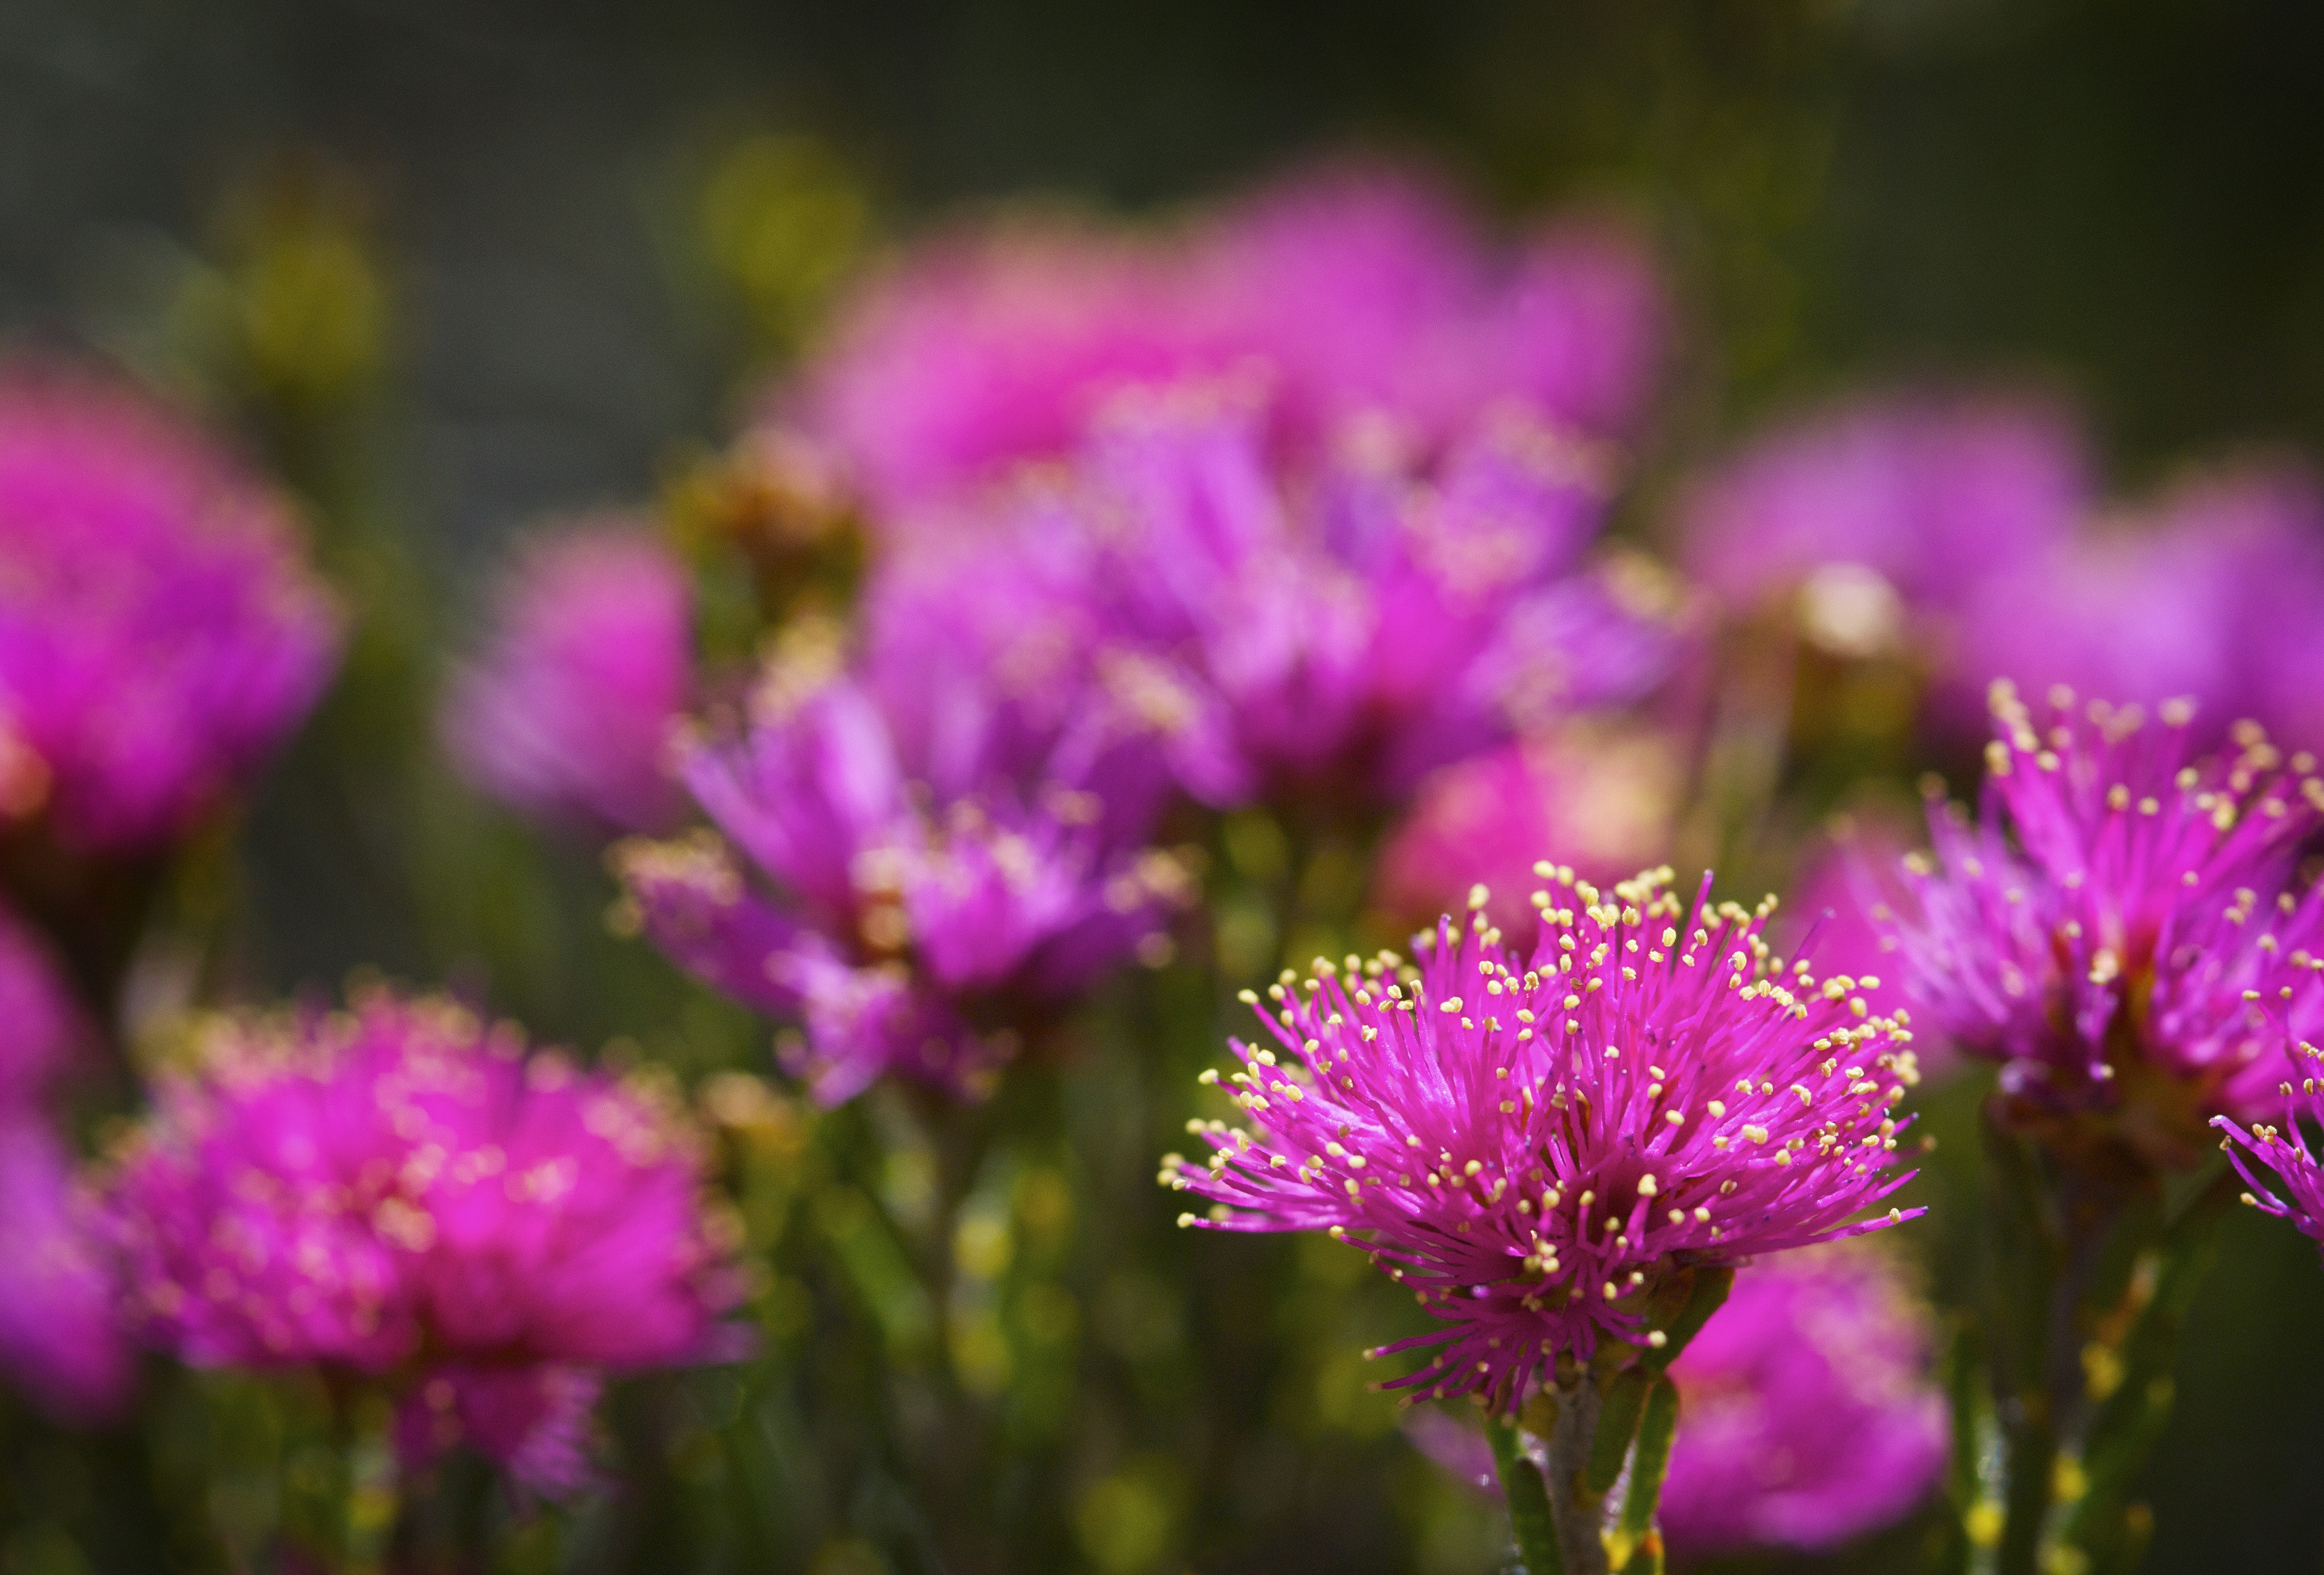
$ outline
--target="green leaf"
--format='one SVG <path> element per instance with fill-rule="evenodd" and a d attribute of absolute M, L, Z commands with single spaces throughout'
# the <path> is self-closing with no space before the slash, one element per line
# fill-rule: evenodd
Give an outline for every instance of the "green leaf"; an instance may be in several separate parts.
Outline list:
<path fill-rule="evenodd" d="M 1488 1417 L 1485 1429 L 1494 1457 L 1517 1547 L 1529 1575 L 1565 1575 L 1551 1509 L 1542 1474 L 1522 1450 L 1517 1426 L 1494 1417 Z"/>

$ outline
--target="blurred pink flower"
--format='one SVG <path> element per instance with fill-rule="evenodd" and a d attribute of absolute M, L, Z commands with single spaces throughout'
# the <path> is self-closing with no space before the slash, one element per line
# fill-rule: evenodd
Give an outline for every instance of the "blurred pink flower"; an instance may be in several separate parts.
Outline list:
<path fill-rule="evenodd" d="M 115 1315 L 115 1287 L 88 1207 L 73 1184 L 71 1157 L 39 1116 L 23 1107 L 0 1109 L 0 1372 L 49 1415 L 69 1425 L 94 1426 L 114 1420 L 125 1409 L 136 1386 L 133 1354 Z"/>
<path fill-rule="evenodd" d="M 309 568 L 289 505 L 180 416 L 129 388 L 83 371 L 21 365 L 0 371 L 0 737 L 6 741 L 0 818 L 44 811 L 58 838 L 82 851 L 143 851 L 180 834 L 248 776 L 314 703 L 334 667 L 340 623 L 331 598 Z"/>
<path fill-rule="evenodd" d="M 108 1232 L 124 1268 L 124 1312 L 146 1341 L 194 1365 L 264 1368 L 309 1364 L 378 1379 L 429 1416 L 406 1422 L 406 1441 L 442 1443 L 447 1424 L 512 1467 L 563 1459 L 562 1445 L 518 1435 L 512 1414 L 570 1431 L 567 1370 L 588 1377 L 731 1355 L 736 1336 L 723 1316 L 741 1294 L 721 1221 L 708 1209 L 696 1136 L 647 1089 L 576 1069 L 554 1052 L 526 1055 L 521 1038 L 447 1001 L 377 993 L 340 1014 L 221 1020 L 207 1033 L 198 1065 L 158 1080 L 156 1110 L 123 1147 L 107 1190 Z M 530 1384 L 543 1399 L 529 1412 L 516 1403 Z"/>
<path fill-rule="evenodd" d="M 1194 288 L 1202 320 L 1221 349 L 1268 369 L 1282 422 L 1311 447 L 1370 417 L 1385 421 L 1395 434 L 1431 452 L 1495 407 L 1517 407 L 1537 419 L 1588 434 L 1621 434 L 1639 417 L 1662 362 L 1665 310 L 1651 258 L 1615 226 L 1571 219 L 1538 228 L 1513 251 L 1489 245 L 1450 191 L 1408 169 L 1352 163 L 1320 167 L 1280 181 L 1213 217 L 1194 249 Z"/>
<path fill-rule="evenodd" d="M 688 706 L 693 685 L 691 592 L 685 568 L 641 522 L 599 519 L 537 538 L 523 548 L 500 591 L 491 637 L 480 655 L 461 672 L 445 703 L 441 731 L 457 765 L 476 786 L 526 813 L 606 833 L 668 831 L 684 817 L 684 793 L 666 762 L 669 731 Z"/>
<path fill-rule="evenodd" d="M 872 281 L 846 309 L 798 385 L 777 395 L 769 419 L 802 423 L 849 459 L 883 527 L 1014 463 L 1064 455 L 1091 417 L 1122 389 L 1192 379 L 1248 381 L 1265 394 L 1277 440 L 1301 459 L 1353 441 L 1432 451 L 1487 413 L 1506 407 L 1584 435 L 1620 435 L 1638 418 L 1660 366 L 1665 312 L 1652 264 L 1613 224 L 1570 222 L 1542 227 L 1513 249 L 1490 244 L 1451 193 L 1423 175 L 1392 167 L 1345 162 L 1300 172 L 1226 207 L 1151 230 L 1007 219 L 943 235 Z"/>
<path fill-rule="evenodd" d="M 1957 723 L 1979 718 L 1988 681 L 2006 677 L 2031 696 L 2059 683 L 2121 703 L 2197 699 L 2208 742 L 2217 742 L 2235 719 L 2254 718 L 2291 746 L 2324 745 L 2324 497 L 2307 472 L 2292 467 L 2253 468 L 2200 475 L 2143 514 L 2089 529 L 1983 587 L 1965 616 L 1946 700 Z"/>
<path fill-rule="evenodd" d="M 1440 769 L 1422 783 L 1410 812 L 1390 833 L 1377 866 L 1375 903 L 1400 922 L 1427 924 L 1439 913 L 1462 908 L 1478 884 L 1487 888 L 1486 913 L 1516 943 L 1526 944 L 1536 931 L 1537 915 L 1529 897 L 1546 884 L 1534 870 L 1538 861 L 1564 865 L 1583 879 L 1608 885 L 1628 872 L 1658 864 L 1667 853 L 1685 769 L 1675 741 L 1654 732 L 1578 724 Z"/>
<path fill-rule="evenodd" d="M 1087 226 L 1015 218 L 940 236 L 872 280 L 857 296 L 806 374 L 801 412 L 810 429 L 849 459 L 868 496 L 883 513 L 908 509 L 1016 460 L 1059 453 L 1106 394 L 1127 384 L 1172 378 L 1218 359 L 1203 354 L 1165 248 Z"/>
<path fill-rule="evenodd" d="M 1924 626 L 1951 617 L 1988 579 L 2043 558 L 2069 536 L 2090 496 L 2080 439 L 2070 421 L 2051 405 L 2024 398 L 1904 392 L 1838 407 L 1772 429 L 1696 482 L 1682 507 L 1682 561 L 1709 588 L 1737 604 L 1753 604 L 1848 569 L 1876 579 L 1895 597 L 1900 613 Z"/>
<path fill-rule="evenodd" d="M 1661 1503 L 1661 1519 L 1671 1551 L 1681 1559 L 1752 1549 L 1828 1550 L 1899 1520 L 1932 1492 L 1948 1456 L 1950 1426 L 1944 1397 L 1928 1380 L 1931 1339 L 1928 1314 L 1907 1294 L 1888 1258 L 1878 1250 L 1851 1246 L 1791 1254 L 1738 1272 L 1729 1299 L 1672 1365 L 1681 1400 L 1681 1418 Z"/>

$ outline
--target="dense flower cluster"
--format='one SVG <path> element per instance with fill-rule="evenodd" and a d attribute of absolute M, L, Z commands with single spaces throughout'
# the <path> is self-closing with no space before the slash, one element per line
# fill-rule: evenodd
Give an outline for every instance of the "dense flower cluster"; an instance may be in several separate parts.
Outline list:
<path fill-rule="evenodd" d="M 1213 1203 L 1181 1223 L 1246 1230 L 1322 1228 L 1358 1243 L 1448 1327 L 1383 1349 L 1429 1348 L 1427 1365 L 1395 1384 L 1442 1396 L 1474 1393 L 1508 1413 L 1550 1376 L 1560 1355 L 1588 1360 L 1601 1340 L 1659 1343 L 1643 1311 L 1661 1283 L 1686 1268 L 1852 1236 L 1904 1216 L 1862 1217 L 1907 1180 L 1890 1167 L 1904 1120 L 1895 1107 L 1918 1076 L 1904 1027 L 1868 1014 L 1849 978 L 1814 979 L 1804 962 L 1785 968 L 1760 940 L 1768 912 L 1708 903 L 1708 882 L 1690 913 L 1655 875 L 1603 892 L 1562 874 L 1542 898 L 1544 934 L 1529 958 L 1508 951 L 1480 917 L 1465 934 L 1443 922 L 1416 968 L 1388 956 L 1273 986 L 1265 1019 L 1276 1045 L 1233 1043 L 1241 1068 L 1225 1080 L 1253 1126 L 1193 1123 L 1213 1150 L 1208 1163 L 1167 1158 L 1163 1180 Z"/>
<path fill-rule="evenodd" d="M 664 763 L 669 735 L 692 699 L 691 599 L 685 568 L 640 524 L 604 521 L 532 542 L 502 589 L 491 644 L 462 674 L 447 704 L 443 730 L 454 758 L 467 777 L 485 791 L 526 812 L 606 832 L 659 832 L 672 829 L 683 816 L 683 793 Z"/>
<path fill-rule="evenodd" d="M 80 851 L 143 851 L 172 838 L 241 782 L 310 708 L 332 670 L 339 624 L 331 598 L 306 567 L 288 506 L 179 418 L 133 393 L 76 373 L 18 368 L 0 373 L 0 818 L 42 813 L 59 839 Z"/>
<path fill-rule="evenodd" d="M 1927 1312 L 1908 1295 L 1886 1256 L 1870 1249 L 1844 1247 L 1793 1254 L 1739 1272 L 1726 1303 L 1672 1366 L 1683 1416 L 1663 1489 L 1660 1517 L 1672 1551 L 1682 1559 L 1751 1548 L 1830 1549 L 1897 1520 L 1932 1492 L 1947 1459 L 1950 1430 L 1945 1397 L 1928 1381 L 1931 1334 Z"/>
<path fill-rule="evenodd" d="M 2324 948 L 2324 894 L 2294 889 L 2294 856 L 2324 810 L 2324 787 L 2307 755 L 2286 761 L 2255 728 L 2243 728 L 2231 755 L 2190 764 L 2190 707 L 2167 704 L 2158 725 L 2139 710 L 2054 696 L 2043 721 L 2005 684 L 1994 691 L 1996 723 L 1979 819 L 1974 824 L 1940 801 L 1929 816 L 1935 857 L 1908 860 L 1904 912 L 1882 916 L 1915 1004 L 1965 1052 L 2002 1061 L 2004 1089 L 2052 1111 L 2112 1104 L 2126 1094 L 2144 1128 L 2135 1137 L 2168 1155 L 2199 1135 L 2201 1114 L 2265 1111 L 2275 1104 L 2274 1028 L 2249 994 L 2280 990 L 2295 959 Z"/>
<path fill-rule="evenodd" d="M 923 523 L 922 505 L 1025 461 L 1065 453 L 1110 395 L 1124 388 L 1240 375 L 1268 388 L 1272 437 L 1286 457 L 1311 455 L 1369 427 L 1377 439 L 1427 449 L 1449 440 L 1492 409 L 1515 406 L 1563 428 L 1605 435 L 1635 421 L 1659 366 L 1665 313 L 1650 264 L 1629 241 L 1609 227 L 1574 223 L 1548 227 L 1507 255 L 1483 243 L 1456 202 L 1417 175 L 1352 165 L 1298 176 L 1176 230 L 1142 234 L 1025 218 L 970 229 L 914 253 L 844 309 L 824 352 L 773 407 L 846 459 L 889 531 Z"/>
<path fill-rule="evenodd" d="M 1027 737 L 957 732 L 988 716 L 946 709 L 934 718 L 953 732 L 932 755 L 910 749 L 872 690 L 853 676 L 777 664 L 758 687 L 742 726 L 685 748 L 681 775 L 717 829 L 669 842 L 625 844 L 617 858 L 644 930 L 678 961 L 744 1002 L 804 1024 L 804 1037 L 786 1040 L 788 1066 L 835 1103 L 890 1072 L 973 1096 L 988 1090 L 995 1071 L 1026 1047 L 1026 1037 L 1104 968 L 1167 943 L 1162 924 L 1185 894 L 1185 875 L 1172 857 L 1139 845 L 1147 830 L 1096 790 L 1114 779 L 1110 763 L 1134 746 L 1087 737 L 1104 708 L 1085 708 L 1081 725 L 1019 755 Z"/>
<path fill-rule="evenodd" d="M 403 1402 L 401 1436 L 420 1459 L 463 1436 L 555 1491 L 575 1485 L 594 1385 L 604 1374 L 714 1358 L 734 1345 L 722 1315 L 741 1293 L 721 1221 L 706 1210 L 694 1137 L 648 1090 L 577 1070 L 556 1053 L 527 1054 L 518 1036 L 446 1001 L 381 994 L 340 1014 L 221 1021 L 206 1034 L 196 1066 L 161 1079 L 155 1111 L 118 1153 L 106 1190 L 108 1234 L 124 1266 L 124 1317 L 146 1341 L 194 1365 L 268 1368 L 308 1365 L 388 1383 Z"/>

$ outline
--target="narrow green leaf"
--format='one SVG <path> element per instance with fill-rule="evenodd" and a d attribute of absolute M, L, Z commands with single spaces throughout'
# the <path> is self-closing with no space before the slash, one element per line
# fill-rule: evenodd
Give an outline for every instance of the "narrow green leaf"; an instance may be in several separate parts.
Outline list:
<path fill-rule="evenodd" d="M 1518 1552 L 1530 1575 L 1565 1575 L 1546 1489 L 1540 1471 L 1522 1451 L 1517 1427 L 1496 1417 L 1488 1417 L 1485 1429 L 1493 1453 Z"/>
<path fill-rule="evenodd" d="M 1664 1547 L 1656 1523 L 1660 1496 L 1680 1414 L 1679 1394 L 1674 1383 L 1665 1376 L 1655 1381 L 1646 1401 L 1639 1428 L 1628 1493 L 1621 1511 L 1619 1533 L 1624 1544 L 1635 1550 L 1621 1567 L 1626 1575 L 1660 1575 L 1664 1566 Z"/>
<path fill-rule="evenodd" d="M 1601 1497 L 1617 1483 L 1656 1376 L 1647 1372 L 1642 1364 L 1625 1368 L 1616 1378 L 1605 1397 L 1585 1469 L 1584 1483 L 1591 1494 Z"/>

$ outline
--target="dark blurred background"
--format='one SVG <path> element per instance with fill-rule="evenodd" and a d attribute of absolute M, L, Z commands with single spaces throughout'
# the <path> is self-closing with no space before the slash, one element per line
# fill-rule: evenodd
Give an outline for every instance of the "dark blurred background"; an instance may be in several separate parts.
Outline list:
<path fill-rule="evenodd" d="M 202 333 L 198 283 L 246 252 L 270 191 L 312 192 L 376 266 L 375 322 L 337 319 L 355 356 L 380 359 L 358 417 L 322 445 L 276 432 L 277 461 L 330 512 L 373 515 L 369 548 L 337 550 L 342 575 L 436 605 L 431 639 L 470 616 L 479 570 L 511 530 L 549 513 L 646 499 L 680 455 L 726 432 L 766 352 L 699 241 L 701 190 L 726 148 L 770 131 L 816 137 L 870 193 L 874 234 L 892 238 L 959 204 L 1027 192 L 1136 209 L 1162 207 L 1247 180 L 1305 153 L 1357 145 L 1432 157 L 1502 214 L 1572 199 L 1612 204 L 1646 225 L 1667 257 L 1689 329 L 1654 462 L 1665 474 L 1784 403 L 1855 383 L 1931 371 L 2029 375 L 2059 384 L 2086 409 L 2117 486 L 2228 445 L 2324 446 L 2324 18 L 2315 0 L 1869 0 L 1549 4 L 1179 0 L 1168 5 L 671 0 L 632 6 L 339 0 L 0 0 L 0 338 L 97 347 L 166 378 Z M 2150 1570 L 2315 1569 L 2324 1543 L 2324 1504 L 2310 1489 L 2324 1407 L 2324 1283 L 2306 1241 L 2237 1219 L 2191 1334 L 2176 1422 L 2152 1473 L 2161 1531 Z M 302 820 L 295 761 L 282 815 L 256 817 L 257 971 L 276 989 L 337 977 L 359 962 L 423 973 L 446 952 L 378 869 L 408 855 L 392 834 L 356 852 L 328 816 Z M 605 1027 L 606 1012 L 545 1000 L 530 1014 L 551 1032 Z M 340 727 L 420 728 L 346 700 Z"/>

